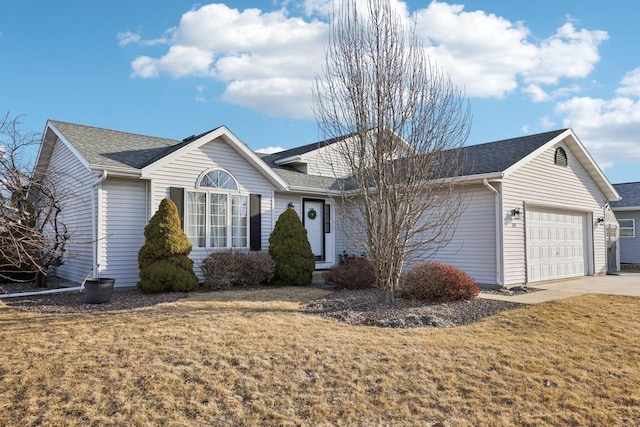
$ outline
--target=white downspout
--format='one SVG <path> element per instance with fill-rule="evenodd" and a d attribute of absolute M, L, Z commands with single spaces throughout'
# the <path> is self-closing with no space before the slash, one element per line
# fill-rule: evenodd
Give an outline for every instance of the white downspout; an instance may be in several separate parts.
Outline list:
<path fill-rule="evenodd" d="M 97 221 L 98 207 L 96 201 L 96 194 L 98 190 L 98 186 L 107 178 L 107 171 L 103 169 L 101 176 L 97 178 L 93 184 L 91 201 L 92 207 L 91 211 L 92 223 L 92 254 L 93 252 L 92 269 L 93 275 L 95 276 L 99 274 L 98 269 L 98 244 L 99 238 L 98 234 Z"/>
<path fill-rule="evenodd" d="M 501 215 L 499 199 L 499 192 L 491 185 L 489 183 L 487 178 L 484 178 L 483 181 L 484 186 L 495 194 L 494 201 L 495 199 L 495 215 L 496 219 L 495 228 L 495 237 L 496 259 L 496 281 L 499 287 L 503 287 L 501 264 L 502 240 L 501 242 L 500 235 Z"/>

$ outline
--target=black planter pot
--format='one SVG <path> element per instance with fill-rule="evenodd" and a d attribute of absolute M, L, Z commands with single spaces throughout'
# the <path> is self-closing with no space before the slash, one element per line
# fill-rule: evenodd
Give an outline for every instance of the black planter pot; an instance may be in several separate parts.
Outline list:
<path fill-rule="evenodd" d="M 85 280 L 85 290 L 86 302 L 92 304 L 96 304 L 109 302 L 111 298 L 113 289 L 115 283 L 115 279 L 107 278 L 89 278 Z"/>

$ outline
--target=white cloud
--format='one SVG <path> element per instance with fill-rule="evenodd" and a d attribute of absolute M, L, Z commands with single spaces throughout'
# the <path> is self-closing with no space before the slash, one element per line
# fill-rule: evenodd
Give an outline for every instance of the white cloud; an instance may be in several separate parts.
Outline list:
<path fill-rule="evenodd" d="M 159 38 L 153 39 L 143 39 L 141 33 L 135 33 L 131 31 L 118 32 L 117 36 L 119 45 L 124 46 L 133 43 L 143 46 L 152 46 L 160 44 L 167 44 L 172 41 L 175 28 L 171 28 L 166 31 L 165 32 L 164 36 Z"/>
<path fill-rule="evenodd" d="M 638 147 L 638 135 L 640 135 L 640 100 L 637 93 L 629 88 L 633 86 L 633 82 L 637 74 L 637 69 L 626 74 L 617 93 L 626 93 L 637 96 L 619 96 L 608 99 L 585 97 L 574 97 L 556 105 L 556 113 L 563 117 L 563 126 L 572 127 L 601 166 L 607 165 L 611 166 L 617 162 L 633 162 L 640 163 L 640 151 Z"/>
<path fill-rule="evenodd" d="M 139 33 L 125 32 L 118 34 L 119 44 L 152 45 L 161 40 L 169 44 L 168 52 L 158 57 L 139 55 L 132 63 L 132 75 L 145 78 L 168 74 L 175 78 L 190 76 L 212 78 L 227 85 L 222 97 L 226 102 L 242 105 L 272 114 L 283 114 L 295 117 L 310 117 L 311 87 L 314 76 L 324 62 L 324 49 L 328 34 L 327 16 L 331 13 L 332 0 L 305 0 L 298 2 L 279 0 L 280 9 L 269 12 L 254 8 L 240 11 L 223 4 L 207 4 L 184 13 L 176 27 L 168 29 L 162 37 L 154 40 L 144 40 Z M 587 77 L 599 59 L 598 47 L 609 36 L 604 32 L 576 28 L 574 20 L 570 19 L 548 38 L 534 37 L 523 22 L 514 22 L 482 10 L 466 11 L 464 6 L 436 1 L 421 9 L 410 11 L 404 0 L 390 0 L 403 21 L 416 24 L 417 35 L 423 40 L 428 53 L 470 97 L 505 97 L 519 88 L 536 102 L 548 101 L 575 91 L 576 85 L 558 89 L 557 85 L 565 80 Z M 358 0 L 361 10 L 365 11 L 364 0 Z M 307 15 L 294 17 L 293 10 Z"/>
<path fill-rule="evenodd" d="M 598 48 L 601 43 L 609 38 L 605 31 L 591 31 L 584 29 L 577 31 L 572 23 L 566 23 L 551 37 L 543 41 L 537 49 L 536 62 L 535 66 L 530 68 L 523 73 L 526 81 L 547 84 L 556 84 L 560 78 L 581 78 L 586 76 L 592 71 L 594 66 L 600 59 Z"/>
<path fill-rule="evenodd" d="M 522 92 L 527 95 L 528 95 L 532 102 L 537 103 L 546 102 L 571 95 L 580 92 L 581 90 L 580 86 L 574 85 L 558 88 L 550 92 L 545 92 L 540 85 L 532 83 L 522 88 Z"/>
<path fill-rule="evenodd" d="M 546 116 L 540 118 L 539 123 L 542 129 L 546 130 L 550 130 L 554 128 L 557 124 Z"/>
<path fill-rule="evenodd" d="M 496 15 L 479 10 L 466 12 L 463 5 L 450 4 L 434 1 L 426 8 L 415 12 L 417 33 L 425 42 L 429 53 L 452 77 L 455 83 L 466 87 L 467 95 L 479 97 L 504 97 L 518 87 L 521 81 L 537 85 L 528 87 L 529 91 L 534 91 L 537 96 L 544 98 L 541 84 L 554 85 L 562 78 L 581 78 L 587 76 L 599 59 L 598 46 L 609 36 L 603 31 L 576 30 L 572 23 L 567 23 L 560 27 L 553 36 L 536 43 L 529 30 L 522 22 L 512 22 Z"/>
<path fill-rule="evenodd" d="M 529 95 L 532 101 L 536 103 L 549 101 L 552 97 L 547 93 L 538 85 L 532 83 L 522 89 L 522 92 Z"/>
<path fill-rule="evenodd" d="M 118 32 L 117 37 L 119 46 L 124 46 L 129 44 L 132 43 L 136 43 L 140 42 L 141 38 L 141 35 L 137 33 L 134 33 L 130 31 L 125 31 L 127 32 Z"/>
<path fill-rule="evenodd" d="M 311 90 L 310 81 L 302 79 L 271 78 L 271 79 L 237 80 L 229 83 L 222 97 L 223 101 L 233 104 L 251 107 L 269 114 L 297 118 L 313 118 L 311 107 Z"/>
<path fill-rule="evenodd" d="M 626 73 L 621 82 L 621 86 L 615 92 L 620 95 L 635 96 L 640 97 L 640 68 L 637 68 L 627 73 Z"/>
<path fill-rule="evenodd" d="M 278 146 L 268 146 L 270 147 L 261 148 L 257 150 L 256 149 L 256 153 L 265 154 L 271 154 L 283 151 L 286 150 L 282 147 Z"/>
<path fill-rule="evenodd" d="M 530 127 L 529 125 L 524 125 L 523 127 L 522 125 L 521 131 L 524 135 L 525 134 L 529 133 Z"/>

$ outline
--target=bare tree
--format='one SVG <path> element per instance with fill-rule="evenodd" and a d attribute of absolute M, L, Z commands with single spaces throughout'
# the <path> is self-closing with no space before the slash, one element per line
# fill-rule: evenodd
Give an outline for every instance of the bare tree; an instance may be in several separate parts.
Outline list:
<path fill-rule="evenodd" d="M 358 10 L 356 0 L 344 0 L 334 11 L 325 65 L 321 75 L 316 76 L 314 88 L 314 110 L 321 134 L 327 140 L 346 135 L 350 137 L 326 150 L 333 157 L 327 162 L 347 169 L 349 178 L 340 181 L 341 205 L 340 210 L 344 231 L 363 248 L 374 264 L 380 300 L 392 305 L 403 266 L 412 254 L 419 254 L 420 259 L 427 259 L 449 243 L 457 221 L 465 206 L 464 198 L 458 188 L 461 167 L 460 148 L 467 139 L 471 120 L 468 102 L 445 73 L 430 61 L 412 28 L 407 30 L 387 0 L 368 0 L 366 10 Z"/>
<path fill-rule="evenodd" d="M 36 286 L 45 286 L 49 268 L 63 263 L 69 235 L 66 225 L 61 221 L 62 199 L 58 186 L 60 182 L 52 171 L 45 176 L 37 176 L 33 168 L 33 163 L 40 139 L 38 134 L 23 130 L 18 117 L 12 119 L 7 112 L 0 120 L 0 278 L 11 280 L 36 280 Z"/>

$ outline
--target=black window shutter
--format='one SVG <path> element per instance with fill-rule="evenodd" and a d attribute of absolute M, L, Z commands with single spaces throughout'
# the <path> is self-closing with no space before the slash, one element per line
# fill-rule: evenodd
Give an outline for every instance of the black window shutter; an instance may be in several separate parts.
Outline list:
<path fill-rule="evenodd" d="M 331 212 L 330 205 L 325 203 L 324 208 L 324 230 L 326 234 L 330 234 L 331 232 Z"/>
<path fill-rule="evenodd" d="M 249 240 L 250 246 L 250 250 L 255 251 L 261 251 L 261 195 L 257 194 L 250 194 L 250 236 Z"/>
<path fill-rule="evenodd" d="M 170 198 L 175 204 L 177 208 L 181 224 L 181 227 L 184 231 L 184 188 L 170 187 Z"/>

